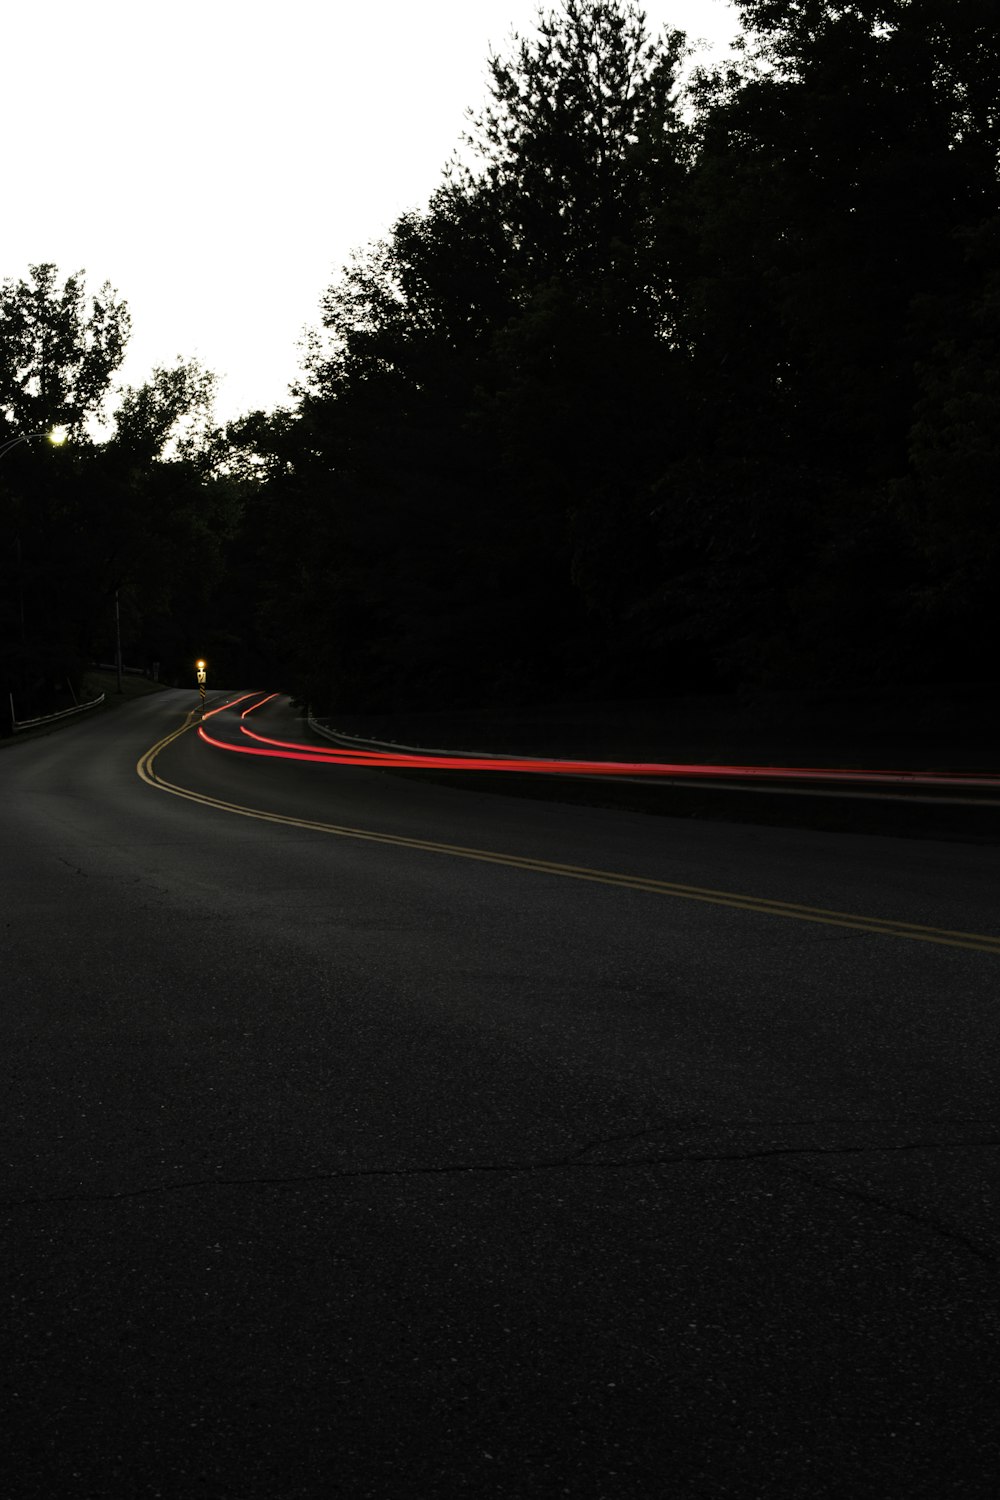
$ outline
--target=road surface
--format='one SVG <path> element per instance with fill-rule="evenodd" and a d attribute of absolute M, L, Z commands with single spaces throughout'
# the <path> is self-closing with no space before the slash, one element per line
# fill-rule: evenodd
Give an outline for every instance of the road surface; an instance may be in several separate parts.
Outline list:
<path fill-rule="evenodd" d="M 686 821 L 489 795 L 368 770 L 247 757 L 208 747 L 183 725 L 197 695 L 170 691 L 0 753 L 3 1275 L 10 1312 L 3 1359 L 5 1496 L 268 1500 L 321 1497 L 823 1497 L 990 1500 L 998 1491 L 998 1155 L 1000 936 L 996 848 Z M 276 699 L 256 722 L 279 739 L 304 737 L 287 702 Z M 235 711 L 212 721 L 236 743 Z"/>

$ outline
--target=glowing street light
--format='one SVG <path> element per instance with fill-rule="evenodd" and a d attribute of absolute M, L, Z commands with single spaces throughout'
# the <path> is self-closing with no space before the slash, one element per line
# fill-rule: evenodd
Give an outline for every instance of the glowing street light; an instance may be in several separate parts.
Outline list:
<path fill-rule="evenodd" d="M 44 438 L 54 445 L 60 447 L 67 439 L 67 429 L 61 425 L 55 425 L 49 430 L 21 434 L 0 445 L 0 459 L 24 442 L 30 444 L 33 439 Z M 16 537 L 18 602 L 22 648 L 25 644 L 25 628 L 22 568 L 21 539 Z"/>
<path fill-rule="evenodd" d="M 0 446 L 0 458 L 22 443 L 30 443 L 34 439 L 45 438 L 54 446 L 61 446 L 67 439 L 67 429 L 63 426 L 59 425 L 47 430 L 21 434 Z"/>
<path fill-rule="evenodd" d="M 201 700 L 200 709 L 203 718 L 205 711 L 207 673 L 205 660 L 199 659 L 196 664 L 197 678 Z"/>

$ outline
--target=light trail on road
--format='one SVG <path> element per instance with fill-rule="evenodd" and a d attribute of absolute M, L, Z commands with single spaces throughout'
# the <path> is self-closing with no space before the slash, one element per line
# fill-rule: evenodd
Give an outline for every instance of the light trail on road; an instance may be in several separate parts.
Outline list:
<path fill-rule="evenodd" d="M 612 761 L 389 749 L 365 749 L 352 746 L 324 746 L 276 738 L 253 731 L 242 721 L 279 695 L 272 693 L 260 698 L 240 713 L 240 734 L 254 742 L 248 745 L 222 739 L 199 727 L 199 738 L 215 748 L 251 756 L 326 764 L 406 769 L 444 769 L 462 771 L 498 771 L 534 774 L 645 779 L 668 778 L 695 781 L 791 782 L 831 785 L 881 785 L 940 789 L 955 788 L 1000 791 L 1000 776 L 983 773 L 883 770 L 847 768 L 695 763 Z M 207 718 L 246 701 L 250 694 L 210 712 Z"/>
<path fill-rule="evenodd" d="M 136 766 L 139 777 L 153 788 L 215 810 L 266 823 L 356 841 L 501 866 L 533 874 L 640 891 L 652 895 L 714 905 L 752 913 L 972 951 L 1000 957 L 1000 935 L 958 930 L 762 897 L 744 892 L 710 888 L 623 872 L 576 865 L 491 849 L 465 846 L 402 834 L 294 816 L 213 796 L 166 779 L 154 769 L 157 757 L 198 722 L 192 718 L 145 751 Z M 289 755 L 264 747 L 229 746 L 220 741 L 221 747 L 252 755 L 297 760 L 326 760 L 324 755 Z M 370 767 L 371 760 L 350 762 Z"/>

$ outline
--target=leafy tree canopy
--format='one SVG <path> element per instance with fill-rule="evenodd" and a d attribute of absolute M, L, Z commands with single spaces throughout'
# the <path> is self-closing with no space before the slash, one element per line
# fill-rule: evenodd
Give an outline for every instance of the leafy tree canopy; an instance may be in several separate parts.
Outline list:
<path fill-rule="evenodd" d="M 33 431 L 61 424 L 79 436 L 88 417 L 100 416 L 115 371 L 123 360 L 131 325 L 128 307 L 107 282 L 88 302 L 82 271 L 68 277 L 60 287 L 56 265 L 49 263 L 30 266 L 28 279 L 7 279 L 0 288 L 0 412 L 10 430 Z"/>
<path fill-rule="evenodd" d="M 677 71 L 684 52 L 684 34 L 671 30 L 662 40 L 650 41 L 642 12 L 631 4 L 565 0 L 561 11 L 540 14 L 534 39 L 516 38 L 513 56 L 489 58 L 490 101 L 481 115 L 470 114 L 471 129 L 467 141 L 481 162 L 479 180 L 493 192 L 512 252 L 522 263 L 521 275 L 535 279 L 549 275 L 595 277 L 608 274 L 633 245 L 638 221 L 676 181 L 684 129 L 677 106 Z"/>
<path fill-rule="evenodd" d="M 179 359 L 170 367 L 156 367 L 150 380 L 138 388 L 126 387 L 119 396 L 114 418 L 113 444 L 147 460 L 160 459 L 167 455 L 188 461 L 204 461 L 211 449 L 215 430 L 213 404 L 217 383 L 216 377 L 196 360 Z"/>

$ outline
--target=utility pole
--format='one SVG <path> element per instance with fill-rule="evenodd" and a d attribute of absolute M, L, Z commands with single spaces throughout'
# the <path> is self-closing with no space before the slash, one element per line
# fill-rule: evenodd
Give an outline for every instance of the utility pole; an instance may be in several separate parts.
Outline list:
<path fill-rule="evenodd" d="M 117 681 L 117 690 L 118 694 L 123 694 L 123 674 L 120 624 L 119 592 L 116 587 L 115 595 L 116 652 L 115 654 Z"/>
<path fill-rule="evenodd" d="M 22 546 L 19 534 L 15 539 L 17 566 L 18 605 L 20 629 L 20 636 L 22 651 L 26 651 L 26 637 L 24 603 Z"/>

